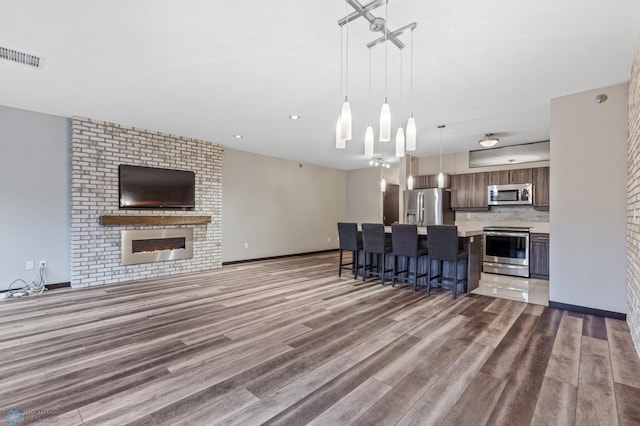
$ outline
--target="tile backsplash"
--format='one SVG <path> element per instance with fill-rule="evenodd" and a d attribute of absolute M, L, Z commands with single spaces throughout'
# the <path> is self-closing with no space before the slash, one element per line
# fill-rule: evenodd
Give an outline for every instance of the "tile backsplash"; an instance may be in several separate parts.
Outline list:
<path fill-rule="evenodd" d="M 476 223 L 480 222 L 484 223 L 503 222 L 540 222 L 549 223 L 549 212 L 535 210 L 529 206 L 492 206 L 489 211 L 473 212 L 462 211 L 456 212 L 455 217 L 456 223 L 461 223 L 472 222 Z"/>

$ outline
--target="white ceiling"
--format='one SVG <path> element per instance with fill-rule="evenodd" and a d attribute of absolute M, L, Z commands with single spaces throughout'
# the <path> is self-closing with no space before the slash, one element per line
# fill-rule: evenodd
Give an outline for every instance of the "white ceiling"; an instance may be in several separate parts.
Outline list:
<path fill-rule="evenodd" d="M 367 168 L 368 160 L 363 155 L 363 140 L 368 114 L 368 51 L 366 43 L 378 37 L 361 17 L 350 25 L 349 96 L 354 117 L 354 138 L 345 150 L 335 150 L 334 127 L 342 103 L 340 87 L 340 28 L 336 22 L 346 14 L 343 0 L 204 1 L 152 0 L 0 0 L 0 46 L 41 56 L 45 61 L 41 70 L 0 59 L 0 104 L 64 116 L 76 115 L 217 142 L 232 148 L 341 169 Z M 414 35 L 414 73 L 413 108 L 418 126 L 418 156 L 437 155 L 441 136 L 436 126 L 444 123 L 443 153 L 480 149 L 477 142 L 486 132 L 502 133 L 502 146 L 549 139 L 549 106 L 551 98 L 626 82 L 640 35 L 640 0 L 542 0 L 523 2 L 508 0 L 389 0 L 389 26 L 392 30 L 414 21 L 418 23 Z M 398 49 L 389 44 L 389 100 L 395 125 L 399 122 L 400 62 Z M 373 47 L 373 122 L 383 100 L 384 46 Z M 409 48 L 404 51 L 404 75 L 403 122 L 409 114 Z M 391 144 L 384 144 L 387 157 L 395 151 Z M 410 47 L 410 35 L 404 34 L 400 39 Z M 288 119 L 289 114 L 300 114 L 302 119 L 295 121 Z M 384 7 L 374 10 L 375 16 L 384 16 Z"/>

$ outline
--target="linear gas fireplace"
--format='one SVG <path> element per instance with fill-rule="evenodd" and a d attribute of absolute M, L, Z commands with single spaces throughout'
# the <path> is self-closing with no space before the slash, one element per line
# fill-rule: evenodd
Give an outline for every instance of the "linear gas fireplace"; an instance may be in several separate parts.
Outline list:
<path fill-rule="evenodd" d="M 179 228 L 177 229 L 130 230 L 125 230 L 121 231 L 121 240 L 122 264 L 125 265 L 156 262 L 169 260 L 188 259 L 193 257 L 193 228 Z"/>

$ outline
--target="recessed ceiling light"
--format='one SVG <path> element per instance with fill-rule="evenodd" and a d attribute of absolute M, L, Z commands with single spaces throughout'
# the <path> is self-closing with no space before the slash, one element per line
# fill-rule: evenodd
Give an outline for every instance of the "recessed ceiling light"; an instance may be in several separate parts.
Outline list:
<path fill-rule="evenodd" d="M 301 116 L 297 115 L 291 115 L 288 117 L 292 120 L 297 120 L 301 118 Z"/>
<path fill-rule="evenodd" d="M 239 139 L 243 138 L 243 136 L 238 134 L 236 134 L 232 136 L 235 137 L 233 138 Z"/>

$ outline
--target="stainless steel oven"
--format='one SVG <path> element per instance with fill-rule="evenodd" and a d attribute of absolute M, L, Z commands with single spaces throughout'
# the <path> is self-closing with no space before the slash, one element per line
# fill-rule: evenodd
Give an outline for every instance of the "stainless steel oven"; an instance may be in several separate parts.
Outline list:
<path fill-rule="evenodd" d="M 483 263 L 483 272 L 517 276 L 524 277 L 529 277 L 529 228 L 503 227 L 486 227 L 484 230 Z"/>

